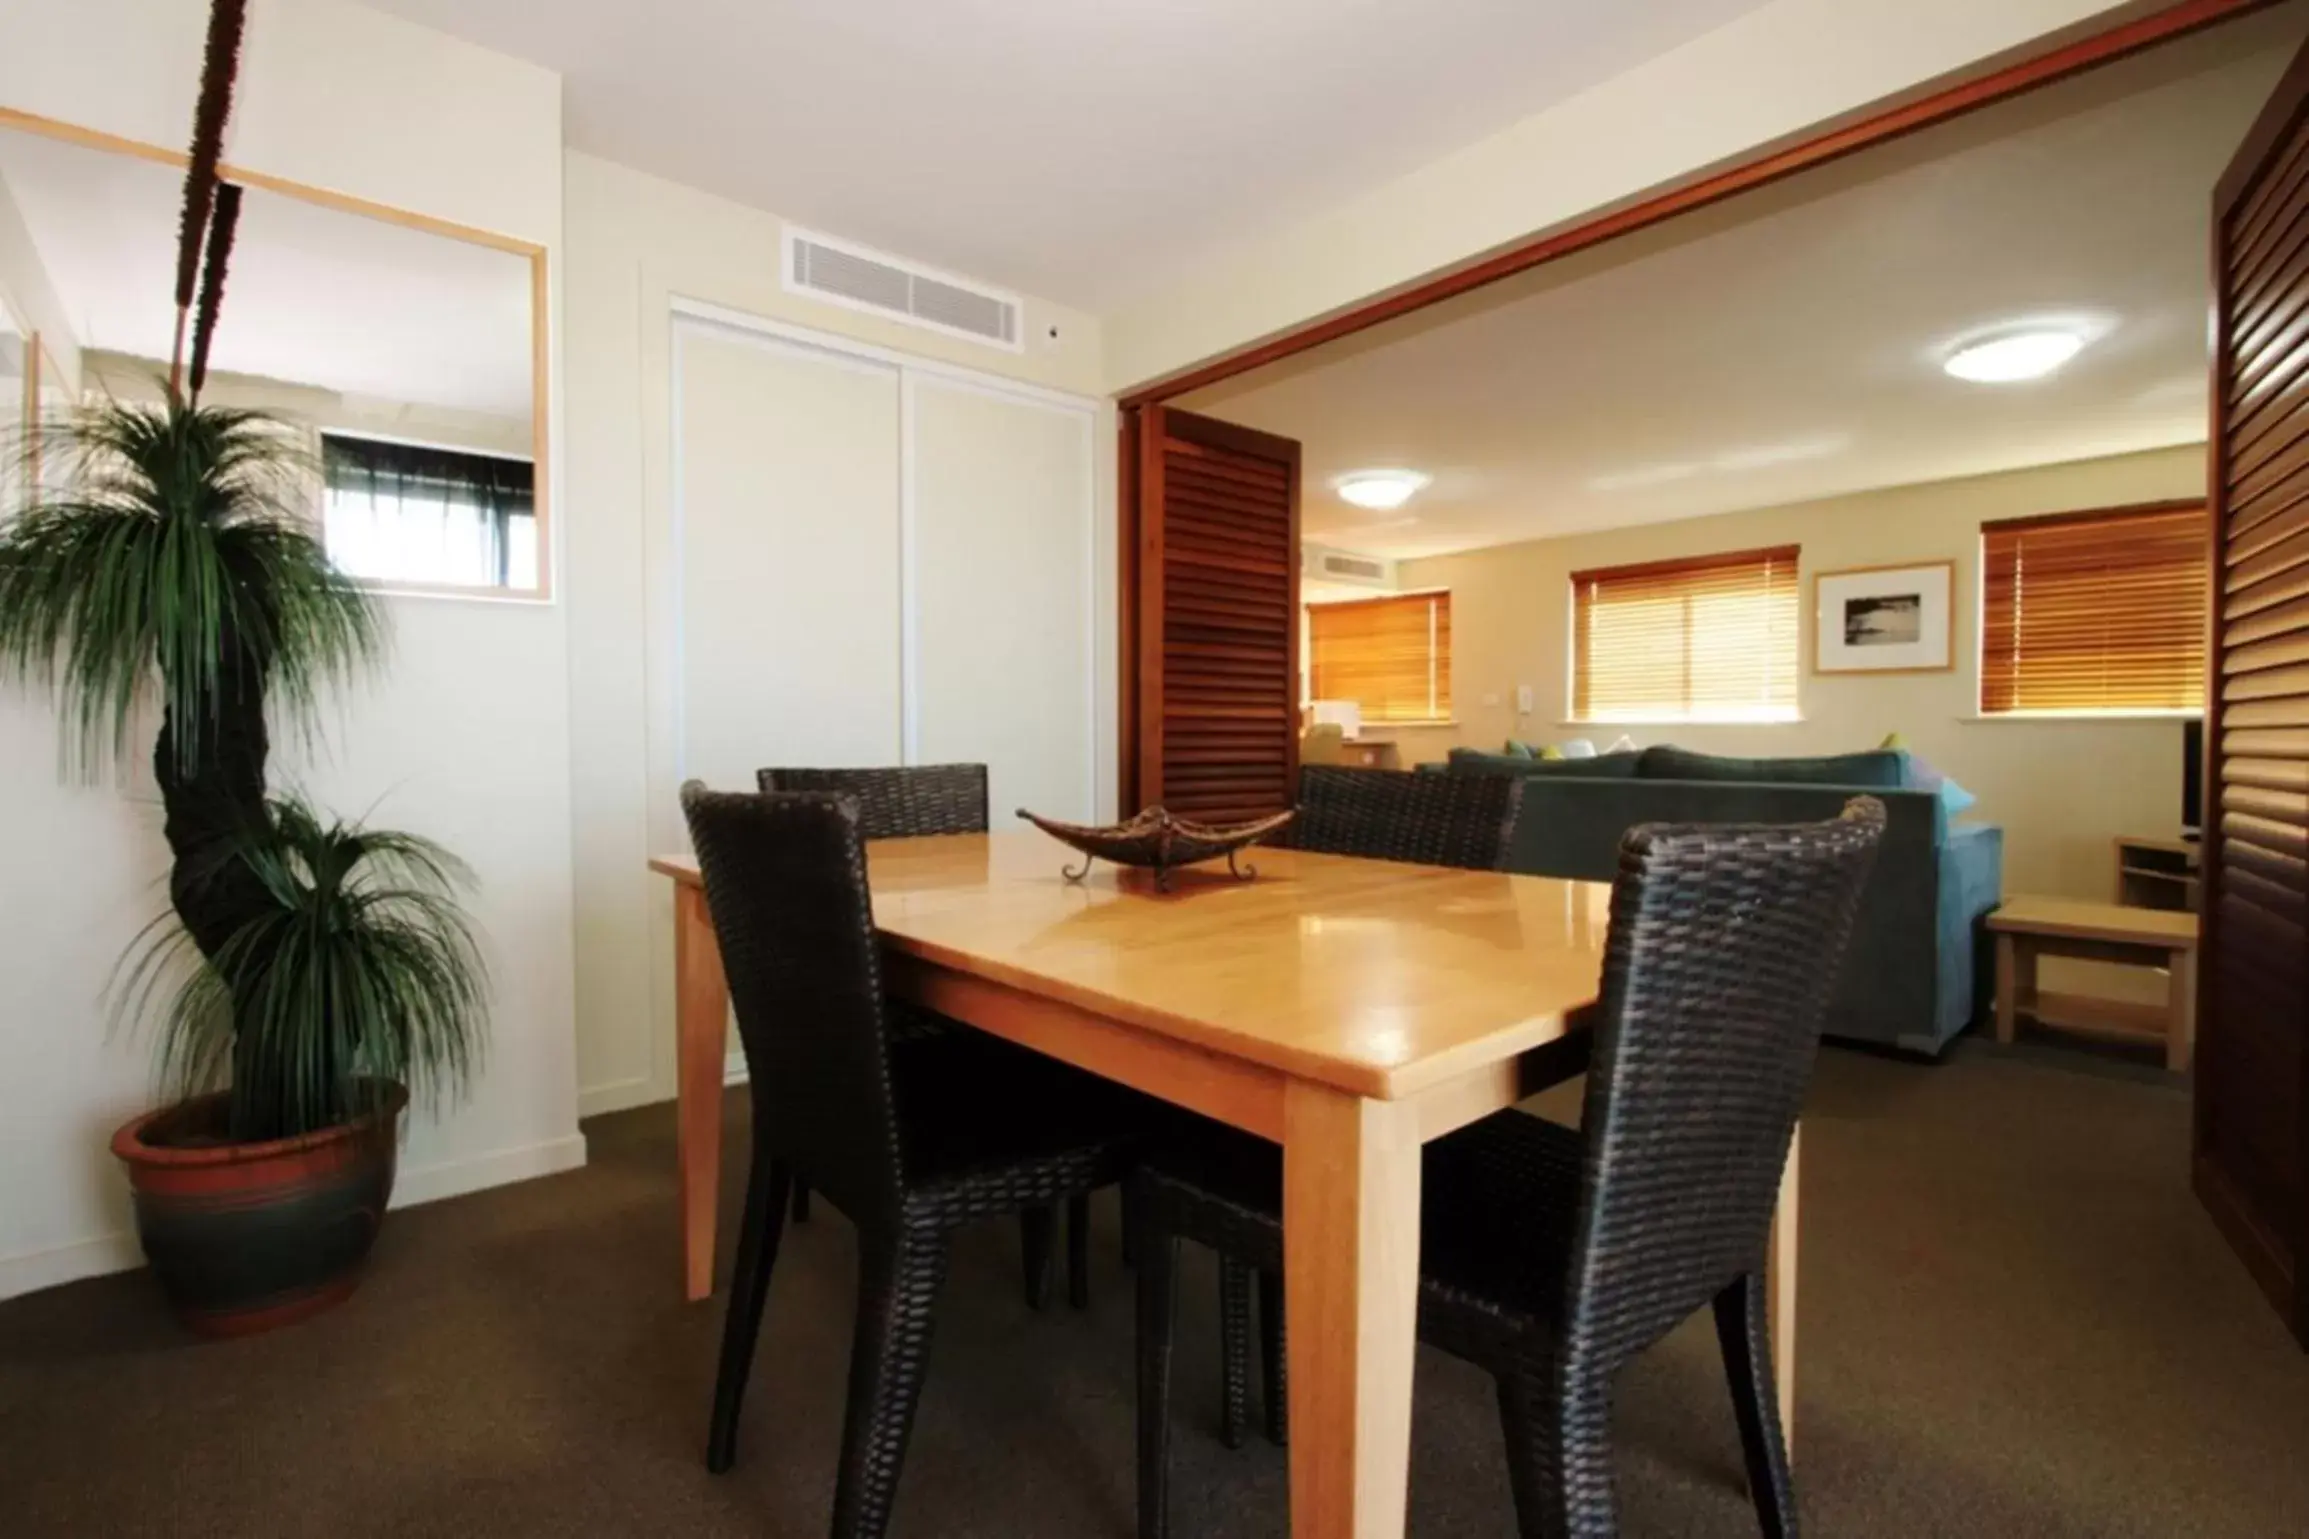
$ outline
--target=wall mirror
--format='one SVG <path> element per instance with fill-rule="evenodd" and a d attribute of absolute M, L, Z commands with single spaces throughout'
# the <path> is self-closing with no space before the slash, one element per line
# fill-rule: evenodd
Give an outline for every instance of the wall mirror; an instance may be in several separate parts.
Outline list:
<path fill-rule="evenodd" d="M 443 225 L 227 169 L 247 189 L 203 401 L 268 410 L 306 434 L 318 465 L 313 516 L 340 571 L 391 590 L 536 598 L 549 592 L 551 567 L 544 475 L 542 252 L 530 244 Z M 0 186 L 71 335 L 42 334 L 40 344 L 71 356 L 40 376 L 76 381 L 80 398 L 160 399 L 175 326 L 173 291 L 182 159 L 162 150 L 23 119 L 0 124 Z M 71 396 L 32 386 L 50 410 Z"/>

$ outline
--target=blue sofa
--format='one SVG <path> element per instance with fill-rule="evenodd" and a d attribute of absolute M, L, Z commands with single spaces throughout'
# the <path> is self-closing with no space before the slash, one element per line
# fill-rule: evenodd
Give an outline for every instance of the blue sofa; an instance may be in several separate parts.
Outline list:
<path fill-rule="evenodd" d="M 1830 818 L 1854 794 L 1874 795 L 1887 806 L 1888 828 L 1862 907 L 1827 1027 L 1829 1035 L 1937 1057 L 1953 1037 L 1986 1008 L 1993 988 L 1993 960 L 1982 926 L 2001 894 L 2002 830 L 1994 825 L 1952 822 L 1938 790 L 1920 785 L 1909 755 L 1894 749 L 1816 759 L 1734 759 L 1662 747 L 1583 760 L 1545 760 L 1454 749 L 1445 772 L 1519 775 L 1527 779 L 1508 864 L 1515 872 L 1606 881 L 1616 873 L 1618 843 L 1626 828 L 1646 822 L 1798 822 Z"/>

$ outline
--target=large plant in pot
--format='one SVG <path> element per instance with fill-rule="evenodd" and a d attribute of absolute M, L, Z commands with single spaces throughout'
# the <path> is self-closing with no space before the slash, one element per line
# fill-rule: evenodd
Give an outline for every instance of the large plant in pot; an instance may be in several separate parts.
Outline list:
<path fill-rule="evenodd" d="M 410 1100 L 463 1090 L 482 1040 L 486 979 L 456 892 L 469 879 L 455 858 L 423 839 L 331 821 L 296 797 L 271 795 L 265 774 L 275 724 L 313 731 L 321 694 L 383 658 L 388 634 L 378 601 L 332 568 L 312 524 L 315 468 L 300 433 L 264 415 L 199 401 L 238 212 L 239 190 L 213 181 L 241 6 L 219 0 L 188 187 L 178 353 L 157 403 L 95 401 L 42 428 L 40 456 L 63 455 L 70 490 L 43 494 L 0 524 L 0 668 L 56 696 L 73 767 L 90 774 L 122 763 L 158 707 L 152 766 L 165 812 L 170 908 L 133 947 L 113 988 L 115 1011 L 152 1022 L 168 1104 L 119 1130 L 112 1147 L 128 1167 L 145 1254 L 181 1316 L 198 1330 L 228 1335 L 298 1318 L 349 1294 L 379 1226 L 391 1187 L 400 1113 Z"/>

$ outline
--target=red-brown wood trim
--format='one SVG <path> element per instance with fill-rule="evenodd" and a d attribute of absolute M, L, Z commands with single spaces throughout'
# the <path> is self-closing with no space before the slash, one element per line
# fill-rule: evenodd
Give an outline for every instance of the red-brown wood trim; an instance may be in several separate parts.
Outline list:
<path fill-rule="evenodd" d="M 1283 462 L 1289 467 L 1289 477 L 1295 485 L 1301 445 L 1297 441 L 1242 426 L 1231 422 L 1174 409 L 1166 409 L 1164 420 L 1164 436 L 1171 440 L 1220 448 L 1258 459 Z"/>
<path fill-rule="evenodd" d="M 2221 774 L 2225 712 L 2223 683 L 2229 626 L 2221 600 L 2231 508 L 2227 454 L 2230 431 L 2228 395 L 2236 341 L 2229 257 L 2235 219 L 2251 196 L 2275 146 L 2309 113 L 2309 46 L 2298 53 L 2216 185 L 2209 246 L 2213 298 L 2207 480 L 2208 570 L 2212 584 L 2206 653 L 2207 678 L 2200 783 L 2202 790 L 2197 998 L 2200 1061 L 2192 1089 L 2192 1188 L 2304 1348 L 2309 1348 L 2309 1267 L 2302 1261 L 2309 1242 L 2309 1194 L 2302 1211 L 2289 1215 L 2291 1234 L 2271 1233 L 2251 1204 L 2235 1189 L 2219 1161 L 2220 1113 L 2214 1093 L 2215 1075 L 2205 1072 L 2203 1053 L 2219 1051 L 2219 995 L 2225 862 Z M 2309 1108 L 2309 1059 L 2304 1060 L 2297 1108 Z M 2296 1150 L 2296 1157 L 2309 1169 L 2309 1148 Z"/>
<path fill-rule="evenodd" d="M 1310 697 L 1303 671 L 1307 661 L 1302 654 L 1303 621 L 1301 536 L 1302 524 L 1301 444 L 1294 440 L 1278 440 L 1287 444 L 1290 567 L 1287 592 L 1288 681 L 1289 697 L 1283 725 L 1285 740 L 1285 793 L 1290 805 L 1296 806 L 1299 768 L 1301 702 Z"/>
<path fill-rule="evenodd" d="M 1770 546 L 1579 570 L 1569 574 L 1568 581 L 1575 586 L 1589 580 L 1660 576 L 1745 566 L 1770 561 L 1799 562 L 1801 551 L 1799 543 Z"/>
<path fill-rule="evenodd" d="M 1164 698 L 1164 531 L 1160 517 L 1148 517 L 1148 510 L 1159 510 L 1164 504 L 1164 443 L 1169 434 L 1169 409 L 1154 404 L 1139 412 L 1137 484 L 1140 496 L 1137 535 L 1139 598 L 1139 623 L 1137 639 L 1138 759 L 1134 805 L 1121 809 L 1127 815 L 1159 802 L 1163 796 Z"/>
<path fill-rule="evenodd" d="M 1118 414 L 1117 532 L 1118 578 L 1117 583 L 1118 655 L 1118 735 L 1117 740 L 1118 816 L 1127 819 L 1144 805 L 1138 797 L 1140 696 L 1138 663 L 1140 471 L 1139 447 L 1144 410 L 1128 407 Z"/>
<path fill-rule="evenodd" d="M 2304 110 L 2309 110 L 2309 52 L 2297 55 L 2259 114 L 2216 186 L 2214 205 L 2216 218 L 2223 221 L 2249 197 L 2254 183 L 2264 169 L 2271 147 L 2290 131 Z M 2215 259 L 2222 257 L 2222 232 L 2216 229 Z"/>
<path fill-rule="evenodd" d="M 2083 510 L 1983 521 L 1979 527 L 1983 534 L 2016 530 L 2038 529 L 2124 518 L 2154 516 L 2208 510 L 2208 498 L 2184 498 Z"/>
<path fill-rule="evenodd" d="M 2161 10 L 2076 39 L 2035 56 L 1750 160 L 1563 231 L 1526 241 L 1479 262 L 1294 329 L 1243 351 L 1122 395 L 1126 408 L 1164 402 L 1633 232 L 2107 64 L 2210 26 L 2266 8 L 2278 0 L 2182 0 Z"/>

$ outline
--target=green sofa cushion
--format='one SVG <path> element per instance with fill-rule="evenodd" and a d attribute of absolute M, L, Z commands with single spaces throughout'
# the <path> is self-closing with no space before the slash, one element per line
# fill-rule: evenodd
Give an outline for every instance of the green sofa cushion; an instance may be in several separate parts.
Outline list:
<path fill-rule="evenodd" d="M 1637 777 L 1639 753 L 1605 754 L 1587 758 L 1526 758 L 1456 747 L 1449 752 L 1450 769 L 1463 773 L 1513 774 L 1518 776 L 1590 779 L 1631 779 Z"/>
<path fill-rule="evenodd" d="M 1840 755 L 1813 757 L 1754 758 L 1712 755 L 1663 745 L 1643 750 L 1638 775 L 1644 779 L 1790 785 L 1826 785 L 1888 789 L 1906 789 L 1906 758 L 1901 752 L 1881 749 Z"/>

